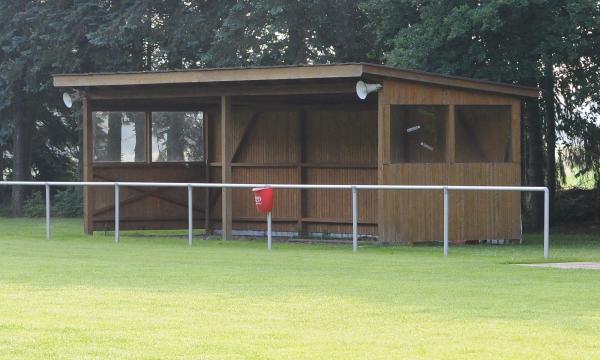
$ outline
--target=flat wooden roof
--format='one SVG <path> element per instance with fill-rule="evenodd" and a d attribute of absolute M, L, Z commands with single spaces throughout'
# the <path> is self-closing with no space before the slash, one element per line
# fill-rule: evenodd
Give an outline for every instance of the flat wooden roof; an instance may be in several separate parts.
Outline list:
<path fill-rule="evenodd" d="M 358 78 L 378 77 L 413 81 L 443 86 L 455 87 L 525 97 L 538 97 L 539 93 L 537 88 L 488 81 L 463 77 L 445 75 L 414 70 L 409 70 L 388 66 L 364 63 L 345 63 L 343 64 L 306 65 L 260 67 L 199 69 L 139 72 L 89 73 L 81 74 L 59 74 L 53 75 L 54 87 L 61 87 L 82 88 L 112 86 L 136 86 L 219 83 L 255 81 L 280 81 Z"/>

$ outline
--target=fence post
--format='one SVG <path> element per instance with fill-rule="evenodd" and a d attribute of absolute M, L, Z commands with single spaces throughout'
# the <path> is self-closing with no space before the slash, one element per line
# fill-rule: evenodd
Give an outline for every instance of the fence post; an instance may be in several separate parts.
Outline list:
<path fill-rule="evenodd" d="M 272 246 L 272 213 L 270 212 L 268 212 L 267 217 L 267 234 L 268 246 L 268 250 L 271 250 Z"/>
<path fill-rule="evenodd" d="M 115 231 L 115 242 L 118 243 L 120 238 L 119 220 L 120 214 L 120 208 L 119 191 L 119 187 L 118 183 L 115 183 L 114 191 L 115 203 L 115 211 L 114 209 L 115 216 L 114 223 Z"/>
<path fill-rule="evenodd" d="M 449 228 L 448 230 L 449 225 L 448 216 L 448 201 L 449 195 L 447 186 L 444 186 L 443 191 L 443 218 L 444 223 L 443 227 L 444 235 L 444 256 L 447 257 L 448 255 L 448 236 Z"/>
<path fill-rule="evenodd" d="M 546 187 L 544 190 L 544 258 L 547 259 L 549 258 L 549 217 L 550 209 L 549 211 L 550 206 L 549 201 L 549 189 Z"/>
<path fill-rule="evenodd" d="M 353 251 L 357 253 L 358 247 L 358 214 L 357 193 L 357 189 L 354 185 L 352 188 L 352 231 L 353 247 Z"/>
<path fill-rule="evenodd" d="M 193 203 L 192 192 L 192 188 L 191 184 L 188 184 L 188 243 L 191 247 L 192 246 L 193 240 Z"/>
<path fill-rule="evenodd" d="M 51 239 L 51 226 L 50 219 L 51 215 L 50 213 L 51 209 L 50 196 L 50 186 L 47 182 L 45 185 L 46 211 L 46 239 L 49 240 Z"/>

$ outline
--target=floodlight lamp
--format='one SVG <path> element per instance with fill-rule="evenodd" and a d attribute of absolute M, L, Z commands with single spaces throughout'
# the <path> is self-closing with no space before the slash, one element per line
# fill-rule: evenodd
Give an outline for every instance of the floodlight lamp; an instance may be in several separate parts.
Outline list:
<path fill-rule="evenodd" d="M 361 100 L 365 100 L 368 94 L 372 92 L 378 91 L 382 88 L 382 84 L 368 84 L 364 82 L 360 79 L 356 84 L 356 91 L 357 95 Z"/>
<path fill-rule="evenodd" d="M 73 104 L 80 99 L 80 96 L 78 92 L 74 92 L 70 93 L 65 91 L 62 95 L 62 99 L 64 104 L 68 109 L 72 108 Z"/>

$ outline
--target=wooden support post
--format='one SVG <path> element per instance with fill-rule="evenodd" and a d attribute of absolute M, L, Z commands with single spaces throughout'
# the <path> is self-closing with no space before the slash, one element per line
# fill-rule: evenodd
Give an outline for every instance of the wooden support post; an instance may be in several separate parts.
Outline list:
<path fill-rule="evenodd" d="M 93 181 L 93 170 L 92 165 L 93 157 L 93 132 L 92 115 L 86 94 L 82 92 L 81 96 L 82 102 L 83 128 L 83 181 Z M 93 196 L 92 194 L 93 188 L 86 186 L 83 191 L 84 199 L 84 232 L 87 234 L 93 234 Z"/>
<path fill-rule="evenodd" d="M 210 172 L 211 168 L 210 163 L 210 146 L 209 142 L 211 138 L 209 130 L 210 122 L 213 118 L 206 112 L 205 111 L 203 120 L 204 126 L 204 145 L 205 153 L 204 151 L 205 169 L 205 182 L 207 183 L 211 182 L 211 177 Z M 204 188 L 205 196 L 205 209 L 204 213 L 205 217 L 205 235 L 208 236 L 211 234 L 211 188 Z"/>
<path fill-rule="evenodd" d="M 262 112 L 256 111 L 248 121 L 242 132 L 242 134 L 239 140 L 235 146 L 231 156 L 231 163 L 235 163 L 239 160 L 239 156 L 240 152 L 245 146 L 248 140 L 249 136 L 259 117 Z"/>
<path fill-rule="evenodd" d="M 232 120 L 231 113 L 231 98 L 227 96 L 221 96 L 221 147 L 222 179 L 222 183 L 231 183 L 231 148 L 230 144 L 231 130 L 231 124 Z M 222 240 L 232 239 L 232 189 L 222 188 Z"/>
<path fill-rule="evenodd" d="M 455 114 L 455 105 L 451 103 L 448 107 L 448 117 L 446 133 L 447 134 L 446 139 L 446 163 L 455 163 L 456 150 L 455 131 L 456 127 Z"/>
<path fill-rule="evenodd" d="M 385 142 L 389 140 L 389 111 L 386 112 L 386 105 L 388 108 L 390 103 L 386 103 L 386 99 L 384 98 L 385 92 L 385 84 L 384 88 L 377 93 L 378 101 L 378 177 L 378 184 L 381 185 L 385 183 L 384 178 L 384 160 L 389 158 L 389 152 L 386 158 L 385 154 Z M 377 225 L 378 241 L 380 242 L 385 241 L 385 223 L 384 225 L 385 193 L 381 190 L 377 190 L 377 197 L 378 200 L 377 205 Z M 387 120 L 386 118 L 386 114 L 387 112 Z"/>
<path fill-rule="evenodd" d="M 298 124 L 298 145 L 299 151 L 297 171 L 298 181 L 299 184 L 305 184 L 305 179 L 303 165 L 307 160 L 305 155 L 306 141 L 306 127 L 307 115 L 305 109 L 301 109 L 299 113 Z M 303 219 L 305 216 L 305 211 L 304 200 L 305 195 L 303 189 L 298 189 L 298 196 L 297 213 L 298 211 L 297 230 L 299 236 L 303 233 Z"/>
<path fill-rule="evenodd" d="M 521 163 L 521 145 L 520 141 L 521 137 L 521 124 L 520 126 L 521 118 L 521 102 L 515 101 L 511 107 L 511 153 L 509 157 L 513 163 Z"/>

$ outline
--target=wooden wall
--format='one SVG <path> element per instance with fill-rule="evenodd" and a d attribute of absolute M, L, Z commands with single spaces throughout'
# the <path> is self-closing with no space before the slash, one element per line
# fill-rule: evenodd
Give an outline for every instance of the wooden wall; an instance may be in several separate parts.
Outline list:
<path fill-rule="evenodd" d="M 234 96 L 231 108 L 232 119 L 227 140 L 232 183 L 396 184 L 520 185 L 520 98 L 398 80 L 375 78 L 365 80 L 383 83 L 383 89 L 377 94 L 370 94 L 367 102 L 358 102 L 353 94 L 305 97 L 298 101 L 292 96 L 248 97 Z M 377 235 L 381 241 L 390 242 L 438 241 L 442 239 L 441 192 L 404 192 L 360 191 L 359 196 L 359 233 Z M 220 110 L 217 98 L 210 98 L 201 107 L 205 112 L 206 162 L 187 167 L 183 164 L 92 164 L 90 153 L 86 153 L 85 179 L 92 180 L 171 181 L 175 182 L 202 181 L 221 182 L 222 155 Z M 277 190 L 273 215 L 274 231 L 298 233 L 351 233 L 351 191 L 329 190 Z M 520 239 L 520 198 L 518 194 L 504 193 L 450 193 L 450 240 L 457 241 L 479 239 Z M 392 105 L 447 105 L 447 117 L 444 163 L 393 163 L 390 157 L 390 111 Z M 510 156 L 507 162 L 458 162 L 456 158 L 455 109 L 456 105 L 500 105 L 510 107 Z M 129 189 L 122 192 L 122 228 L 183 228 L 187 227 L 185 190 L 155 189 L 144 195 L 140 189 Z M 87 230 L 112 229 L 113 189 L 86 190 Z M 233 190 L 232 195 L 233 230 L 265 230 L 265 216 L 256 212 L 252 193 L 248 190 Z M 221 189 L 195 191 L 195 227 L 221 229 Z M 91 149 L 90 131 L 86 131 L 86 148 Z M 140 103 L 138 107 L 157 106 L 161 104 Z M 177 104 L 164 104 L 177 109 Z M 196 100 L 186 99 L 191 105 Z"/>
<path fill-rule="evenodd" d="M 232 182 L 237 183 L 370 184 L 377 182 L 377 130 L 376 109 L 365 104 L 361 106 L 353 105 L 291 106 L 285 110 L 243 106 L 234 106 L 230 141 L 232 158 Z M 349 191 L 331 190 L 276 190 L 275 204 L 273 212 L 274 231 L 301 233 L 351 233 L 351 195 Z M 233 230 L 265 230 L 265 216 L 256 212 L 252 193 L 248 190 L 233 190 Z M 375 192 L 364 192 L 359 195 L 359 232 L 363 234 L 376 234 L 377 201 Z M 218 121 L 211 121 L 209 127 L 209 157 L 212 181 L 219 182 L 221 161 L 220 146 L 220 126 Z M 216 228 L 220 228 L 221 202 L 212 200 L 211 216 Z M 209 119 L 219 119 L 219 114 L 213 113 Z M 216 190 L 212 196 L 218 198 L 221 194 Z"/>
<path fill-rule="evenodd" d="M 121 187 L 120 192 L 120 225 L 122 229 L 180 229 L 187 228 L 187 189 L 179 188 Z M 92 181 L 137 181 L 160 182 L 204 182 L 204 165 L 195 164 L 161 163 L 157 164 L 97 164 L 93 166 Z M 91 213 L 93 218 L 93 230 L 105 230 L 114 229 L 114 187 L 95 187 L 91 192 L 89 203 Z M 194 218 L 195 227 L 203 227 L 205 223 L 205 190 L 195 189 L 193 194 Z"/>
<path fill-rule="evenodd" d="M 379 93 L 379 160 L 378 179 L 380 184 L 467 185 L 520 185 L 520 98 L 435 86 L 404 81 L 384 80 L 384 87 Z M 450 192 L 450 240 L 455 241 L 491 239 L 521 239 L 520 195 L 516 193 Z M 441 163 L 394 163 L 390 155 L 390 140 L 391 132 L 390 113 L 392 105 L 448 105 L 448 125 L 446 131 L 446 161 Z M 379 197 L 380 226 L 379 231 L 380 239 L 387 242 L 418 242 L 441 241 L 443 237 L 443 196 L 441 191 L 380 192 Z M 511 119 L 510 162 L 497 162 L 460 163 L 456 161 L 455 132 L 455 105 L 504 105 L 509 107 Z"/>
<path fill-rule="evenodd" d="M 232 183 L 372 184 L 377 182 L 377 113 L 372 104 L 326 105 L 306 105 L 281 106 L 276 100 L 270 103 L 252 106 L 239 104 L 233 106 L 229 141 L 232 169 Z M 274 231 L 297 233 L 351 233 L 351 191 L 331 190 L 277 190 L 273 215 Z M 205 109 L 205 130 L 207 164 L 148 163 L 92 164 L 89 168 L 89 179 L 95 181 L 221 182 L 221 152 L 220 115 L 218 107 L 208 105 Z M 126 189 L 121 190 L 121 225 L 123 229 L 187 228 L 186 189 Z M 265 216 L 256 211 L 252 191 L 237 189 L 232 192 L 233 229 L 241 231 L 252 230 L 265 231 Z M 108 230 L 114 227 L 114 191 L 112 187 L 89 189 L 87 211 L 92 230 Z M 204 190 L 194 190 L 195 227 L 207 227 L 213 230 L 221 229 L 221 189 L 214 189 L 209 192 Z M 359 193 L 359 233 L 375 235 L 377 230 L 377 200 L 375 191 L 367 191 Z"/>
<path fill-rule="evenodd" d="M 520 214 L 520 197 L 519 193 L 497 192 L 482 192 L 452 191 L 449 200 L 449 240 L 454 241 L 491 239 L 521 239 Z M 443 198 L 442 191 L 391 191 L 385 195 L 384 209 L 385 219 L 383 238 L 386 242 L 422 242 L 439 241 L 443 239 Z M 384 179 L 385 184 L 397 184 L 401 178 L 401 184 L 414 185 L 519 185 L 519 164 L 506 163 L 472 164 L 454 164 L 400 164 L 386 165 Z"/>

